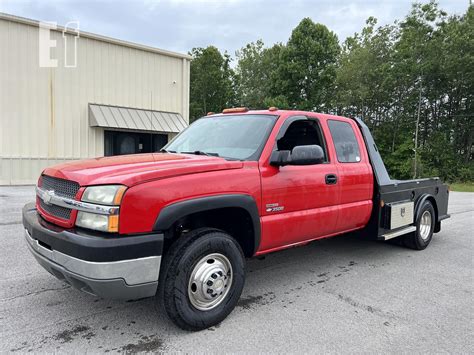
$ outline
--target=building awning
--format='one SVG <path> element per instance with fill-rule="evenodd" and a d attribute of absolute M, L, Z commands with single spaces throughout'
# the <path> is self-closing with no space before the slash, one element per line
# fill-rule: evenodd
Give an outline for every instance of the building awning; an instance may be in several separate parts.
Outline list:
<path fill-rule="evenodd" d="M 182 116 L 178 113 L 150 110 L 139 109 L 124 107 L 105 105 L 89 104 L 89 120 L 90 126 L 94 127 L 115 128 L 133 130 L 174 133 L 178 133 L 185 129 L 188 125 Z"/>

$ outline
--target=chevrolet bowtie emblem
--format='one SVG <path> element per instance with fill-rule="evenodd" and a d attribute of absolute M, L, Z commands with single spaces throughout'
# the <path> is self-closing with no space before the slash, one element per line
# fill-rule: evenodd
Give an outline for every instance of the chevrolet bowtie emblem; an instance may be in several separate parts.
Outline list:
<path fill-rule="evenodd" d="M 51 200 L 54 195 L 54 191 L 52 190 L 50 190 L 43 194 L 42 199 L 43 197 L 43 202 L 47 205 L 51 205 Z"/>

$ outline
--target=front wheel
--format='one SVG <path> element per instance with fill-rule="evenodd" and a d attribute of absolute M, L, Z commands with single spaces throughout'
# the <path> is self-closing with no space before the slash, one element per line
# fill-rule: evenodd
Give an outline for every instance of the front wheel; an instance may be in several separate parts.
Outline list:
<path fill-rule="evenodd" d="M 207 228 L 203 228 L 191 232 L 180 238 L 173 244 L 165 257 L 160 278 L 160 287 L 157 295 L 158 301 L 162 303 L 169 318 L 179 327 L 186 330 L 200 330 L 218 324 L 228 316 L 236 305 L 243 289 L 245 277 L 245 259 L 239 244 L 229 235 L 219 230 Z"/>

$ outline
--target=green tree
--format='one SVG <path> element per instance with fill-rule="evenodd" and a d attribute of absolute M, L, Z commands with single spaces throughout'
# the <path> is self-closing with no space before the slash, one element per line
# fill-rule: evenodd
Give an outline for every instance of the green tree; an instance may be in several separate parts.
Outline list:
<path fill-rule="evenodd" d="M 233 104 L 234 99 L 233 80 L 233 72 L 230 66 L 230 56 L 227 54 L 222 55 L 216 47 L 210 46 L 206 48 L 195 48 L 189 53 L 192 57 L 190 72 L 190 122 L 206 114 L 210 111 L 217 112 L 228 106 Z"/>
<path fill-rule="evenodd" d="M 237 91 L 238 100 L 241 106 L 246 106 L 255 109 L 268 108 L 267 103 L 278 103 L 287 105 L 286 99 L 278 98 L 279 94 L 277 85 L 278 79 L 278 71 L 280 64 L 280 54 L 284 46 L 281 44 L 276 44 L 270 48 L 265 48 L 262 39 L 248 44 L 236 53 L 237 61 L 236 73 Z"/>
<path fill-rule="evenodd" d="M 287 45 L 281 54 L 281 63 L 279 70 L 280 94 L 286 96 L 291 107 L 302 109 L 327 111 L 328 103 L 332 101 L 336 74 L 337 59 L 340 49 L 337 36 L 324 25 L 314 23 L 310 18 L 304 18 L 293 31 Z"/>
<path fill-rule="evenodd" d="M 356 115 L 363 118 L 371 128 L 390 173 L 397 179 L 436 174 L 447 180 L 469 179 L 473 170 L 472 164 L 473 110 L 474 56 L 473 7 L 469 6 L 465 16 L 449 16 L 440 9 L 435 1 L 423 4 L 414 4 L 411 12 L 402 20 L 391 25 L 375 28 L 376 20 L 370 17 L 361 33 L 348 38 L 344 43 L 337 72 L 337 112 L 346 115 Z"/>
<path fill-rule="evenodd" d="M 395 26 L 386 26 L 375 29 L 377 20 L 371 16 L 366 22 L 367 26 L 363 29 L 361 33 L 347 38 L 342 47 L 336 82 L 337 90 L 336 96 L 337 100 L 336 105 L 337 112 L 345 115 L 358 116 L 365 120 L 372 130 L 376 137 L 382 127 L 381 122 L 385 123 L 391 119 L 394 102 L 397 98 L 394 94 L 395 89 L 393 67 L 393 48 L 396 31 Z"/>
<path fill-rule="evenodd" d="M 210 111 L 220 111 L 224 106 L 242 105 L 257 109 L 272 106 L 326 112 L 335 112 L 342 115 L 361 117 L 371 129 L 391 176 L 395 178 L 405 178 L 438 175 L 446 180 L 472 181 L 474 177 L 473 148 L 474 124 L 474 6 L 470 4 L 465 14 L 450 16 L 440 9 L 436 1 L 432 0 L 424 3 L 414 3 L 410 12 L 404 18 L 386 26 L 377 26 L 377 19 L 370 17 L 360 32 L 348 37 L 340 47 L 336 35 L 324 26 L 306 18 L 294 29 L 286 45 L 276 44 L 267 48 L 261 40 L 250 43 L 237 52 L 237 62 L 235 73 L 230 66 L 230 57 L 213 47 L 194 49 L 191 67 L 191 117 L 196 118 Z"/>
<path fill-rule="evenodd" d="M 412 120 L 411 126 L 415 128 L 415 137 L 414 148 L 425 158 L 419 163 L 429 166 L 437 165 L 440 176 L 451 181 L 456 178 L 463 163 L 467 165 L 472 164 L 473 109 L 472 104 L 473 93 L 474 49 L 473 34 L 474 36 L 473 5 L 469 6 L 465 15 L 448 17 L 444 11 L 440 10 L 436 2 L 432 1 L 426 4 L 414 4 L 411 12 L 400 25 L 400 37 L 396 47 L 398 71 L 406 76 L 405 90 L 409 93 L 403 105 L 406 112 L 411 112 Z M 444 154 L 445 159 L 435 159 L 434 155 L 426 154 L 427 151 L 441 152 L 433 148 L 433 142 L 438 142 L 444 147 L 445 153 L 457 150 L 458 158 L 454 161 Z M 418 177 L 426 174 L 416 168 L 415 173 Z"/>
<path fill-rule="evenodd" d="M 471 174 L 471 182 L 474 177 L 474 167 L 472 163 L 474 128 L 474 5 L 470 5 L 465 15 L 460 17 L 456 16 L 451 17 L 440 26 L 443 40 L 437 49 L 444 54 L 441 60 L 440 69 L 444 77 L 443 83 L 444 89 L 448 96 L 445 100 L 446 120 L 445 124 L 448 131 L 447 138 L 452 140 L 455 152 L 461 157 L 464 165 L 470 165 Z"/>

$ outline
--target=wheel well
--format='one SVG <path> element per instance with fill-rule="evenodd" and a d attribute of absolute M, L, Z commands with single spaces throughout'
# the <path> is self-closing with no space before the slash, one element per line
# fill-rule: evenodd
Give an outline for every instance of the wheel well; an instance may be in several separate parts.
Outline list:
<path fill-rule="evenodd" d="M 174 241 L 188 232 L 195 229 L 204 227 L 220 229 L 235 238 L 240 245 L 246 257 L 251 257 L 255 252 L 255 233 L 251 217 L 248 211 L 243 208 L 235 207 L 222 208 L 203 211 L 190 214 L 176 221 L 167 233 L 165 233 L 165 252 Z"/>

